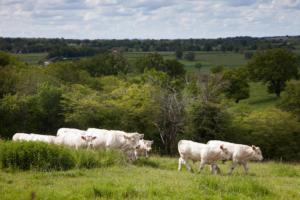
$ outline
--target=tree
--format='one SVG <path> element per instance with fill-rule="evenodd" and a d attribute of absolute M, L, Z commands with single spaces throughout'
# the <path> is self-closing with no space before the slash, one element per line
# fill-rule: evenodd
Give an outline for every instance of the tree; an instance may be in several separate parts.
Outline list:
<path fill-rule="evenodd" d="M 268 89 L 270 93 L 275 93 L 279 97 L 283 89 L 284 91 L 286 81 L 287 81 L 298 76 L 298 70 L 297 61 L 295 55 L 291 52 L 287 50 L 283 49 L 273 49 L 271 50 L 263 51 L 255 54 L 248 64 L 247 66 L 249 73 L 251 79 L 255 81 L 261 81 L 268 85 Z"/>
<path fill-rule="evenodd" d="M 81 61 L 79 65 L 81 68 L 87 70 L 90 74 L 91 76 L 95 77 L 103 75 L 115 75 L 121 73 L 122 73 L 126 74 L 128 70 L 128 65 L 127 61 L 123 55 L 121 54 L 103 53 L 105 54 L 100 54 L 95 56 L 91 58 L 87 58 Z"/>
<path fill-rule="evenodd" d="M 236 103 L 243 99 L 249 98 L 249 84 L 248 84 L 246 71 L 242 68 L 237 68 L 239 69 L 234 69 L 228 70 L 224 72 L 224 80 L 227 81 L 228 81 L 228 85 L 225 89 L 224 91 L 226 95 L 227 98 L 234 99 Z"/>
<path fill-rule="evenodd" d="M 184 65 L 176 60 L 174 59 L 167 59 L 164 63 L 164 69 L 161 71 L 165 71 L 169 76 L 174 77 L 179 77 L 183 76 L 186 72 L 184 68 Z"/>
<path fill-rule="evenodd" d="M 177 49 L 175 52 L 175 55 L 177 59 L 182 59 L 183 55 L 183 51 L 181 49 Z"/>
<path fill-rule="evenodd" d="M 279 106 L 281 109 L 294 113 L 300 120 L 300 81 L 293 80 L 288 82 L 287 82 L 285 90 L 282 95 L 281 102 L 280 100 Z"/>
<path fill-rule="evenodd" d="M 202 63 L 198 62 L 196 63 L 195 63 L 194 67 L 200 71 L 203 66 Z"/>
<path fill-rule="evenodd" d="M 195 59 L 195 53 L 193 52 L 187 52 L 186 54 L 185 52 L 184 59 L 185 59 L 189 61 L 194 61 Z"/>
<path fill-rule="evenodd" d="M 3 67 L 9 64 L 10 62 L 10 58 L 9 54 L 5 53 L 1 51 L 0 52 L 0 66 Z"/>
<path fill-rule="evenodd" d="M 144 72 L 145 69 L 153 69 L 161 71 L 165 70 L 164 69 L 164 62 L 163 58 L 160 54 L 156 53 L 150 53 L 143 57 L 139 58 L 136 62 L 136 66 L 139 71 L 140 72 Z"/>
<path fill-rule="evenodd" d="M 215 66 L 210 69 L 211 73 L 216 74 L 217 73 L 221 73 L 224 69 L 224 67 L 222 66 Z"/>

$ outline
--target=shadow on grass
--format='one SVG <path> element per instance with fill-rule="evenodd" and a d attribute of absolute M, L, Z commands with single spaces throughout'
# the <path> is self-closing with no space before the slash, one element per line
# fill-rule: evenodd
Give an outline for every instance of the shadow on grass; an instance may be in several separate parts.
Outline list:
<path fill-rule="evenodd" d="M 134 161 L 133 164 L 134 165 L 139 166 L 143 166 L 155 168 L 160 168 L 160 167 L 159 163 L 158 163 L 147 158 L 139 158 L 139 159 Z"/>

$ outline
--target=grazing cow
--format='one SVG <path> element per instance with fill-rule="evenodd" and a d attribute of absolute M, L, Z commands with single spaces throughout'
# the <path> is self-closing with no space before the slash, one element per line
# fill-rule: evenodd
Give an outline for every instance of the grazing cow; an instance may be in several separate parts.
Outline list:
<path fill-rule="evenodd" d="M 90 148 L 92 145 L 93 140 L 94 140 L 97 138 L 94 136 L 83 135 L 77 132 L 72 132 L 74 133 L 68 132 L 66 133 L 60 133 L 55 139 L 55 144 L 68 146 L 76 149 L 76 150 L 80 148 L 81 147 L 85 148 L 86 147 Z"/>
<path fill-rule="evenodd" d="M 148 152 L 150 152 L 152 148 L 151 147 L 153 143 L 153 141 L 152 141 L 141 139 L 140 141 L 139 139 L 139 144 L 137 148 L 136 147 L 134 154 L 135 152 L 135 157 L 137 160 L 139 156 L 143 156 L 148 157 Z"/>
<path fill-rule="evenodd" d="M 134 159 L 132 155 L 134 155 L 134 150 L 138 147 L 138 143 L 143 134 L 133 133 L 126 133 L 122 131 L 118 131 L 108 130 L 103 129 L 89 128 L 87 131 L 87 135 L 96 137 L 96 138 L 93 142 L 93 147 L 96 149 L 118 149 L 124 151 L 126 154 L 131 156 L 131 159 Z"/>
<path fill-rule="evenodd" d="M 47 135 L 35 134 L 31 133 L 29 136 L 29 141 L 37 141 L 42 142 L 49 143 L 53 144 L 55 142 L 55 138 L 57 137 L 51 135 Z"/>
<path fill-rule="evenodd" d="M 58 128 L 57 135 L 58 136 L 59 136 L 63 134 L 73 133 L 75 134 L 79 134 L 83 135 L 86 134 L 86 131 L 81 130 L 73 128 L 60 128 L 59 130 Z"/>
<path fill-rule="evenodd" d="M 247 173 L 248 173 L 249 168 L 248 167 L 247 162 L 251 160 L 262 161 L 263 159 L 262 153 L 259 147 L 253 146 L 255 145 L 250 146 L 241 144 L 238 144 L 227 142 L 216 140 L 212 140 L 207 143 L 207 144 L 211 146 L 217 146 L 222 145 L 226 148 L 228 149 L 230 156 L 227 160 L 232 160 L 232 165 L 230 169 L 229 174 L 231 174 L 236 166 L 237 166 L 237 164 L 243 165 L 246 174 Z"/>
<path fill-rule="evenodd" d="M 183 163 L 184 164 L 190 172 L 192 170 L 189 164 L 188 165 L 188 160 L 191 160 L 195 162 L 200 160 L 199 172 L 201 172 L 206 164 L 210 164 L 213 166 L 212 169 L 212 173 L 216 173 L 216 169 L 215 165 L 216 161 L 224 159 L 228 159 L 230 155 L 229 154 L 228 150 L 221 145 L 220 144 L 217 148 L 204 144 L 195 142 L 187 140 L 180 140 L 178 144 L 178 149 L 180 156 L 178 164 L 178 171 L 180 171 Z"/>
<path fill-rule="evenodd" d="M 12 138 L 13 141 L 29 141 L 30 139 L 30 134 L 24 133 L 15 133 Z"/>

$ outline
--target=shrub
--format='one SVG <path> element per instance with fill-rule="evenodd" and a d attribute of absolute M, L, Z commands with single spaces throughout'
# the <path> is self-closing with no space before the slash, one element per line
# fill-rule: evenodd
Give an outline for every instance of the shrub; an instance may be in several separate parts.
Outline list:
<path fill-rule="evenodd" d="M 87 169 L 101 167 L 106 167 L 114 165 L 121 165 L 125 164 L 125 158 L 123 154 L 121 152 L 117 151 L 112 151 L 114 150 L 109 151 L 101 150 L 103 151 L 83 150 L 78 150 L 80 151 L 76 151 L 75 156 L 76 154 L 77 166 L 79 168 L 89 168 Z"/>
<path fill-rule="evenodd" d="M 36 142 L 2 142 L 0 148 L 0 168 L 11 168 L 16 169 L 27 170 L 31 169 L 44 171 L 53 170 L 63 170 L 70 169 L 75 167 L 76 161 L 72 153 L 72 151 L 64 147 L 44 143 Z"/>

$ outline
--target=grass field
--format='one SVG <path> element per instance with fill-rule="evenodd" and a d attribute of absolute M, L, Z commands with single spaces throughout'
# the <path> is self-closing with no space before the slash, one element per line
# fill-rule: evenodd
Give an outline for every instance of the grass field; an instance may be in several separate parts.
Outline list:
<path fill-rule="evenodd" d="M 123 166 L 116 166 L 107 168 L 85 169 L 78 169 L 67 171 L 41 172 L 29 171 L 21 172 L 23 171 L 0 171 L 0 192 L 2 200 L 11 199 L 244 199 L 280 199 L 284 200 L 300 198 L 300 166 L 295 164 L 285 164 L 272 162 L 256 163 L 250 163 L 250 174 L 245 175 L 239 166 L 232 176 L 224 174 L 222 175 L 211 175 L 207 167 L 202 174 L 193 174 L 186 171 L 185 169 L 181 172 L 177 172 L 177 158 L 170 158 L 154 157 L 149 159 L 145 159 L 138 161 L 134 164 L 130 164 Z M 227 171 L 229 164 L 219 166 L 223 172 Z M 196 165 L 192 166 L 196 169 Z"/>
<path fill-rule="evenodd" d="M 237 67 L 244 66 L 247 62 L 248 61 L 244 58 L 244 54 L 237 53 L 231 52 L 217 52 L 213 51 L 209 52 L 202 51 L 200 52 L 195 52 L 195 61 L 179 60 L 179 61 L 185 65 L 187 71 L 192 71 L 196 69 L 194 67 L 195 63 L 200 62 L 203 66 L 202 71 L 205 72 L 209 71 L 210 66 L 211 67 L 217 66 L 232 67 Z M 142 55 L 148 54 L 145 52 L 126 52 L 125 55 L 130 62 L 132 62 L 138 58 L 144 56 Z M 175 55 L 174 52 L 157 52 L 160 54 L 166 59 L 175 59 Z"/>
<path fill-rule="evenodd" d="M 49 54 L 45 53 L 30 53 L 28 54 L 15 54 L 15 56 L 21 60 L 23 62 L 25 62 L 29 64 L 38 64 L 39 61 L 44 60 L 47 56 Z"/>

